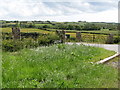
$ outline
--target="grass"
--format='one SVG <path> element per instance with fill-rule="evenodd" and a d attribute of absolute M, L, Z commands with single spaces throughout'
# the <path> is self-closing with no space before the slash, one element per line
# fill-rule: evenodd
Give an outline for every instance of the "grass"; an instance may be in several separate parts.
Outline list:
<path fill-rule="evenodd" d="M 105 43 L 107 40 L 107 35 L 95 34 L 82 33 L 81 35 L 83 43 L 84 42 L 88 42 L 101 43 Z M 67 33 L 65 34 L 69 34 L 71 38 L 76 38 L 76 33 Z M 93 36 L 94 34 L 95 38 L 93 40 Z"/>
<path fill-rule="evenodd" d="M 119 31 L 120 30 L 110 30 L 106 29 L 102 29 L 100 30 L 96 31 L 98 30 L 92 30 L 94 31 L 90 30 L 66 30 L 64 31 L 75 32 L 77 31 L 82 32 L 88 32 L 97 33 L 110 34 L 118 35 Z M 55 31 L 57 29 L 49 29 Z"/>
<path fill-rule="evenodd" d="M 41 29 L 35 29 L 35 28 L 23 28 L 21 29 L 21 32 L 45 32 L 45 33 L 50 33 L 49 31 L 41 30 Z M 110 34 L 111 33 L 112 34 L 118 35 L 118 31 L 117 30 L 116 31 L 113 31 L 113 30 L 112 31 L 109 31 L 109 30 L 100 30 L 100 31 L 86 31 L 84 30 L 84 31 L 80 31 L 80 32 L 94 32 L 94 33 L 105 33 L 105 34 Z M 11 28 L 2 28 L 2 32 L 11 32 L 12 31 Z M 56 31 L 56 29 L 48 29 L 48 30 Z M 66 30 L 66 31 L 77 31 L 77 30 Z M 73 34 L 73 33 L 70 33 L 70 34 Z M 74 35 L 74 36 L 76 36 Z M 75 34 L 75 33 L 74 33 Z"/>
<path fill-rule="evenodd" d="M 80 31 L 83 32 L 87 32 L 100 33 L 111 34 L 118 35 L 118 30 L 110 30 L 112 31 L 106 30 L 101 30 L 99 31 Z"/>
<path fill-rule="evenodd" d="M 102 43 L 106 43 L 107 39 L 108 36 L 106 35 L 94 34 L 82 34 L 82 38 L 83 42 L 93 42 Z"/>
<path fill-rule="evenodd" d="M 46 33 L 54 33 L 52 32 L 51 32 L 39 29 L 31 28 L 21 28 L 21 30 L 20 28 L 21 32 L 33 32 L 44 33 L 48 34 Z M 12 29 L 10 28 L 2 28 L 2 32 L 12 32 Z"/>
<path fill-rule="evenodd" d="M 118 55 L 117 57 L 116 57 L 109 61 L 112 62 L 118 62 L 120 58 Z"/>
<path fill-rule="evenodd" d="M 70 37 L 76 38 L 76 33 L 65 33 L 68 34 L 70 35 Z"/>
<path fill-rule="evenodd" d="M 35 26 L 42 26 L 46 25 L 49 26 L 53 26 L 50 24 L 35 24 Z"/>
<path fill-rule="evenodd" d="M 106 57 L 114 54 L 115 52 L 104 50 L 106 49 L 81 45 L 82 46 L 74 45 L 70 45 L 58 44 L 60 45 L 55 45 L 48 47 L 42 47 L 35 49 L 24 49 L 18 52 L 12 52 L 14 53 L 7 52 L 3 52 L 2 62 L 3 70 L 3 88 L 117 88 L 117 70 L 111 67 L 104 65 L 98 65 L 90 63 L 91 62 L 95 62 Z"/>
<path fill-rule="evenodd" d="M 119 59 L 120 61 L 120 57 L 118 56 L 105 63 L 106 64 L 117 69 L 118 69 L 118 64 L 119 66 L 118 62 L 120 62 Z"/>
<path fill-rule="evenodd" d="M 2 89 L 2 51 L 0 48 L 0 89 Z M 0 37 L 0 39 L 1 39 L 1 38 Z M 1 45 L 0 47 L 1 48 Z"/>

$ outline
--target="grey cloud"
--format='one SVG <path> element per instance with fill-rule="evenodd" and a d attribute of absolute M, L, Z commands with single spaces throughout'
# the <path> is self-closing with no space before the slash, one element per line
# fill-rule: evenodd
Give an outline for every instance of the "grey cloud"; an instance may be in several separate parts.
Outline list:
<path fill-rule="evenodd" d="M 55 1 L 57 0 L 51 0 L 54 2 L 51 2 L 46 0 L 42 1 L 44 0 L 11 0 L 13 1 L 7 0 L 0 0 L 1 5 L 0 6 L 0 12 L 4 12 L 0 14 L 0 18 L 6 17 L 9 18 L 28 18 L 44 16 L 51 16 L 55 17 L 58 16 L 62 16 L 79 15 L 85 13 L 94 13 L 103 12 L 109 10 L 115 9 L 116 8 L 117 10 L 117 6 L 118 6 L 116 1 L 119 1 L 117 0 L 107 0 L 110 2 L 102 2 L 105 0 L 92 0 L 90 3 L 90 0 L 80 0 L 82 1 L 78 0 L 79 1 L 75 0 L 76 1 L 78 2 L 75 2 L 68 0 L 63 1 L 63 2 L 59 0 Z M 92 2 L 92 1 L 96 1 L 97 2 Z"/>
<path fill-rule="evenodd" d="M 115 1 L 114 3 L 110 2 L 44 2 L 45 5 L 51 9 L 55 11 L 59 11 L 58 10 L 62 12 L 64 13 L 62 14 L 74 13 L 79 14 L 77 13 L 84 12 L 82 13 L 86 12 L 84 13 L 88 12 L 91 13 L 89 12 L 93 13 L 92 12 L 96 13 L 94 12 L 99 12 L 111 9 L 116 8 L 117 8 L 117 4 Z M 71 9 L 71 11 L 69 10 L 66 9 Z M 72 12 L 73 9 L 74 12 Z"/>

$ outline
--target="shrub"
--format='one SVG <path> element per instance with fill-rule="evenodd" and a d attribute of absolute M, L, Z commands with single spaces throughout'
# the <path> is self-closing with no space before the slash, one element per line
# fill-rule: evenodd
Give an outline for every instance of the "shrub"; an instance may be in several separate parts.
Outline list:
<path fill-rule="evenodd" d="M 52 44 L 57 40 L 60 38 L 56 35 L 54 34 L 47 34 L 49 35 L 45 35 L 41 36 L 43 35 L 39 36 L 37 39 L 31 38 L 33 37 L 25 38 L 24 38 L 20 40 L 12 40 L 14 39 L 7 40 L 3 40 L 2 43 L 2 47 L 3 51 L 8 51 L 12 52 L 17 51 L 24 48 L 35 48 L 39 46 L 43 46 L 44 44 L 44 46 Z"/>
<path fill-rule="evenodd" d="M 115 37 L 113 42 L 116 43 L 120 43 L 120 37 Z"/>
<path fill-rule="evenodd" d="M 3 40 L 2 43 L 2 50 L 4 51 L 8 51 L 12 52 L 17 51 L 23 48 L 23 43 L 22 42 L 18 40 L 19 41 L 9 40 Z"/>
<path fill-rule="evenodd" d="M 76 41 L 76 38 L 72 37 L 69 39 L 72 41 Z"/>
<path fill-rule="evenodd" d="M 49 34 L 48 33 L 47 38 L 50 42 L 50 44 L 56 42 L 54 41 L 59 40 L 59 36 L 55 34 Z"/>
<path fill-rule="evenodd" d="M 20 42 L 24 42 L 23 43 L 24 48 L 34 48 L 39 46 L 37 41 L 32 38 L 26 38 L 24 39 Z"/>
<path fill-rule="evenodd" d="M 46 45 L 50 42 L 47 37 L 43 36 L 41 36 L 38 38 L 38 42 L 39 46 L 44 45 Z"/>
<path fill-rule="evenodd" d="M 38 39 L 39 46 L 40 45 L 47 45 L 52 44 L 57 40 L 59 40 L 59 36 L 58 36 L 55 34 L 48 34 L 44 36 L 40 36 Z"/>

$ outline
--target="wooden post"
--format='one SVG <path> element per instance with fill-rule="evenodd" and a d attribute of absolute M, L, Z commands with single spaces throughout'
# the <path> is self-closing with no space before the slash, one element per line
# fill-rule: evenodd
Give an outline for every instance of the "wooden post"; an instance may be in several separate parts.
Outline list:
<path fill-rule="evenodd" d="M 20 39 L 20 29 L 18 28 L 12 28 L 12 32 L 13 38 L 14 40 L 19 39 Z"/>
<path fill-rule="evenodd" d="M 79 43 L 82 39 L 81 38 L 81 32 L 76 32 L 76 38 Z"/>
<path fill-rule="evenodd" d="M 109 34 L 107 38 L 106 44 L 107 43 L 108 44 L 112 44 L 113 42 L 113 34 Z"/>

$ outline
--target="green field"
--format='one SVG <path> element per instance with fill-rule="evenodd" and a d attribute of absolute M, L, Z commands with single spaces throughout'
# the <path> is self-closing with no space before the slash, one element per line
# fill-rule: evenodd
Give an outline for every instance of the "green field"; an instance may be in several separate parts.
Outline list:
<path fill-rule="evenodd" d="M 105 58 L 114 54 L 115 52 L 104 50 L 106 49 L 81 45 L 80 46 L 76 45 L 70 45 L 58 44 L 60 45 L 55 45 L 48 47 L 40 47 L 36 49 L 24 49 L 20 51 L 11 53 L 9 52 L 3 52 L 2 60 L 2 69 L 3 83 L 2 81 L 3 88 L 117 88 L 118 84 L 117 77 L 118 79 L 117 69 L 110 67 L 106 65 L 99 65 L 93 64 L 90 62 L 95 62 Z"/>
<path fill-rule="evenodd" d="M 35 24 L 35 26 L 42 26 L 46 25 L 49 26 L 53 26 L 50 24 Z"/>
<path fill-rule="evenodd" d="M 93 33 L 97 33 L 110 34 L 118 35 L 119 31 L 117 30 L 110 30 L 106 29 L 102 29 L 100 30 L 96 31 L 98 30 L 66 30 L 64 31 L 74 32 L 78 32 L 76 31 L 83 32 L 88 32 Z M 56 29 L 55 29 L 49 29 L 47 30 L 56 31 Z M 58 28 L 58 30 L 59 30 L 59 29 Z"/>
<path fill-rule="evenodd" d="M 100 33 L 111 34 L 118 35 L 118 31 L 116 30 L 111 30 L 113 31 L 107 30 L 102 30 L 98 31 L 80 31 L 83 32 L 87 32 Z"/>
<path fill-rule="evenodd" d="M 88 42 L 101 43 L 105 43 L 107 40 L 108 35 L 107 37 L 107 35 L 99 34 L 92 34 L 86 33 L 82 33 L 81 36 L 82 42 Z M 76 38 L 76 33 L 65 33 L 68 34 L 70 35 L 70 38 Z M 94 36 L 94 41 L 93 39 Z"/>
<path fill-rule="evenodd" d="M 32 32 L 45 33 L 54 33 L 52 32 L 51 32 L 39 29 L 31 28 L 21 28 L 21 30 L 20 28 L 21 32 Z M 2 31 L 3 32 L 12 32 L 12 28 L 0 28 Z"/>
<path fill-rule="evenodd" d="M 111 31 L 107 29 L 101 29 L 103 30 L 95 31 L 89 31 L 83 30 L 85 31 L 81 30 L 64 30 L 66 31 L 77 32 L 75 31 L 86 32 L 101 33 L 110 34 L 118 35 L 119 32 L 117 30 L 113 30 Z M 32 28 L 21 28 L 21 32 L 36 32 L 45 31 L 45 30 L 38 29 Z M 7 27 L 7 28 L 0 28 L 1 29 L 2 29 L 2 32 L 11 32 L 12 31 L 11 28 Z M 60 29 L 49 29 L 48 27 L 48 30 L 54 31 L 58 30 Z M 52 25 L 50 24 L 35 24 L 38 25 Z M 47 33 L 48 32 L 50 31 L 47 31 Z"/>

